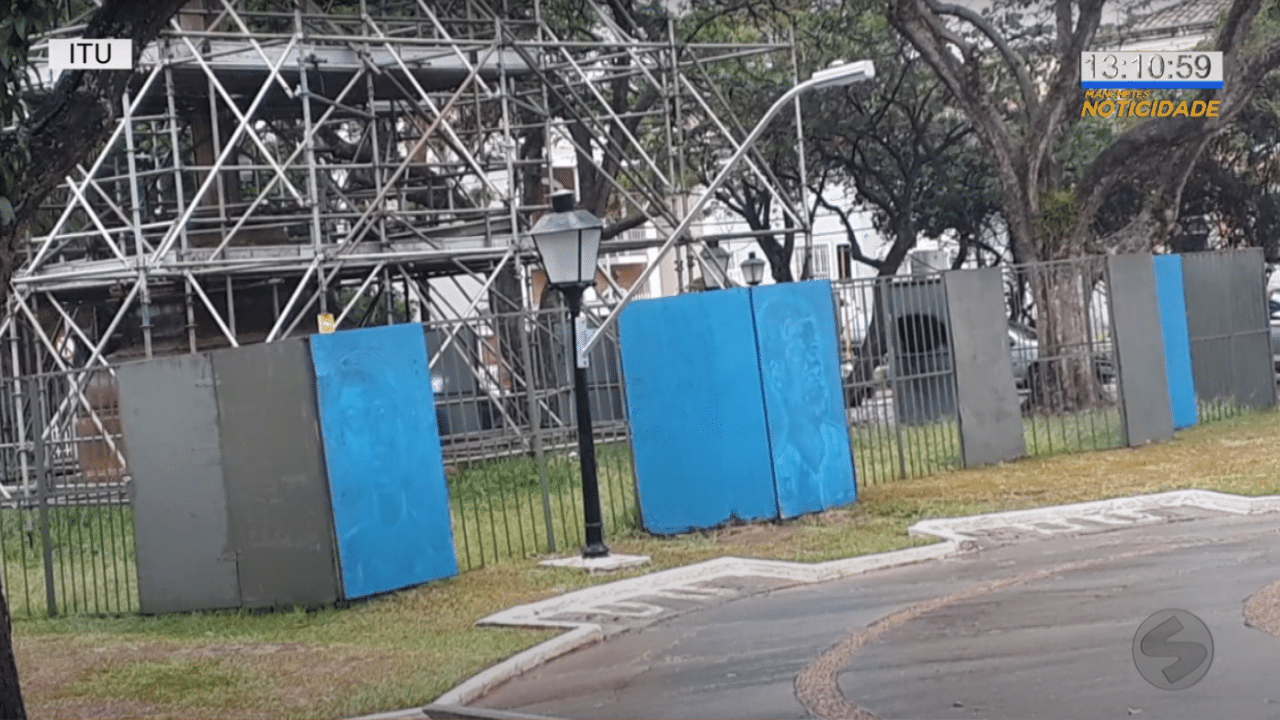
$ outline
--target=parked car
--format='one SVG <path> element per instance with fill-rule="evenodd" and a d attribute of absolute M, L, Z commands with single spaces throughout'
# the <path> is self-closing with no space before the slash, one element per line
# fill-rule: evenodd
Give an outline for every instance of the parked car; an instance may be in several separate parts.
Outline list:
<path fill-rule="evenodd" d="M 1034 329 L 1016 322 L 1010 321 L 1008 331 L 1010 350 L 1015 380 L 1020 389 L 1026 389 L 1032 365 L 1039 359 L 1039 351 L 1038 340 Z M 1104 350 L 1094 350 L 1093 357 L 1094 373 L 1100 383 L 1109 384 L 1115 381 L 1116 377 L 1114 363 L 1109 351 Z"/>

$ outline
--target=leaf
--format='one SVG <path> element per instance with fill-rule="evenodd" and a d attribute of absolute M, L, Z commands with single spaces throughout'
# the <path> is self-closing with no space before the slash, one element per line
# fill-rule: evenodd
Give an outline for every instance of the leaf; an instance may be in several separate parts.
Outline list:
<path fill-rule="evenodd" d="M 7 197 L 0 197 L 0 226 L 9 225 L 16 219 L 16 215 L 10 201 Z"/>

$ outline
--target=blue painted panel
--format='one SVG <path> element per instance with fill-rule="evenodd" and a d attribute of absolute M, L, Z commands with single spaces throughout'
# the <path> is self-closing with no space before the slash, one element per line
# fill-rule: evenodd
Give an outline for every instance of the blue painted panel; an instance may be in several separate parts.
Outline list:
<path fill-rule="evenodd" d="M 311 336 L 310 343 L 316 375 L 318 402 L 345 599 L 354 599 L 407 587 L 457 574 L 457 564 L 424 334 L 421 324 L 401 324 Z"/>
<path fill-rule="evenodd" d="M 1159 255 L 1154 257 L 1154 270 L 1166 361 L 1166 370 L 1174 425 L 1175 429 L 1181 429 L 1195 425 L 1198 421 L 1198 408 L 1192 367 L 1189 329 L 1181 257 L 1177 255 Z"/>
<path fill-rule="evenodd" d="M 777 512 L 748 293 L 740 288 L 634 302 L 625 308 L 618 322 L 642 521 L 646 530 L 656 534 L 670 534 L 716 526 L 734 518 L 745 520 L 776 518 Z"/>
<path fill-rule="evenodd" d="M 833 296 L 829 281 L 807 281 L 753 288 L 752 303 L 758 337 L 761 371 L 765 389 L 765 405 L 776 477 L 779 512 L 784 519 L 854 502 L 856 498 L 855 474 L 844 408 Z"/>

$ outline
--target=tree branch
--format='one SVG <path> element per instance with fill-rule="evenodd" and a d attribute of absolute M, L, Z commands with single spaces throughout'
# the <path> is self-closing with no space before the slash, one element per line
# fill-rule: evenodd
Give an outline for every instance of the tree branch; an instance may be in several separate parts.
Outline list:
<path fill-rule="evenodd" d="M 1039 101 L 1032 82 L 1026 71 L 1023 59 L 1017 55 L 1002 36 L 980 15 L 969 8 L 957 5 L 939 3 L 934 0 L 925 0 L 936 14 L 953 16 L 970 23 L 992 42 L 1004 60 L 1006 65 L 1015 78 L 1023 101 L 1022 105 L 1026 117 L 1029 121 L 1038 106 Z"/>

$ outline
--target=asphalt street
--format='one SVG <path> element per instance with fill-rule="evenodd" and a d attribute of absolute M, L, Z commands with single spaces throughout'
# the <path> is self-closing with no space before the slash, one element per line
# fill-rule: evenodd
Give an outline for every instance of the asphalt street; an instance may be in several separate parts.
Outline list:
<path fill-rule="evenodd" d="M 879 571 L 828 583 L 772 589 L 709 606 L 692 605 L 654 622 L 646 622 L 523 674 L 473 704 L 477 706 L 562 718 L 947 718 L 1280 718 L 1280 640 L 1245 624 L 1244 605 L 1252 595 L 1280 579 L 1280 516 L 1231 516 L 1195 510 L 1161 523 L 1047 537 L 993 532 L 979 539 L 979 550 L 956 557 Z M 1213 638 L 1204 677 L 1185 689 L 1165 690 L 1145 681 L 1134 660 L 1135 633 L 1153 612 L 1181 609 L 1203 620 Z"/>

